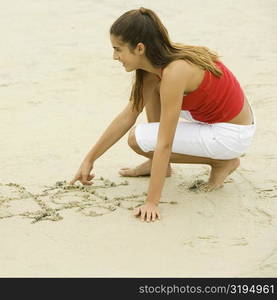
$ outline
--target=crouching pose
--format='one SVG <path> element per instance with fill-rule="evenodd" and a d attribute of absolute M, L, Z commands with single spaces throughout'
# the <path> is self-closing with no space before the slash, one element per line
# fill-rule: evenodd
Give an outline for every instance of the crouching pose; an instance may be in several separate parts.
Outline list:
<path fill-rule="evenodd" d="M 121 176 L 150 176 L 148 191 L 145 203 L 134 210 L 134 216 L 140 216 L 142 220 L 153 221 L 160 217 L 158 206 L 165 180 L 171 173 L 170 163 L 205 164 L 211 166 L 209 181 L 202 186 L 207 191 L 212 191 L 222 186 L 226 177 L 239 167 L 240 162 L 239 158 L 249 147 L 256 128 L 254 117 L 250 106 L 239 83 L 233 74 L 224 64 L 215 53 L 204 47 L 179 44 L 171 41 L 167 31 L 157 15 L 150 9 L 142 8 L 126 12 L 115 21 L 110 29 L 110 37 L 112 46 L 114 50 L 113 58 L 123 64 L 127 72 L 136 71 L 135 80 L 129 101 L 125 108 L 111 123 L 97 142 L 85 157 L 71 184 L 78 180 L 85 185 L 90 185 L 94 176 L 91 172 L 94 162 L 124 135 L 129 131 L 128 145 L 137 153 L 148 158 L 146 162 L 134 168 L 124 168 L 119 171 Z M 137 118 L 145 107 L 148 122 L 134 126 Z M 187 120 L 179 121 L 180 117 Z"/>

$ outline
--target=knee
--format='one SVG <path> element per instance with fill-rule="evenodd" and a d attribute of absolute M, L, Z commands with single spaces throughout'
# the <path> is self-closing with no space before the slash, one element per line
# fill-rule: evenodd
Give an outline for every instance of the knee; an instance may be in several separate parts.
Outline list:
<path fill-rule="evenodd" d="M 135 127 L 134 127 L 130 130 L 128 138 L 128 143 L 129 147 L 133 149 L 134 151 L 139 152 L 140 150 L 140 148 L 137 143 L 135 135 Z"/>

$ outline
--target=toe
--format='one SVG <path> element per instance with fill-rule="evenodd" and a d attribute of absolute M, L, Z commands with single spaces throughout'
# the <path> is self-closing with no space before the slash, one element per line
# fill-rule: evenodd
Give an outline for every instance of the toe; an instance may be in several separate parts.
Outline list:
<path fill-rule="evenodd" d="M 223 187 L 223 184 L 208 184 L 207 187 L 207 192 L 210 192 L 215 191 Z"/>
<path fill-rule="evenodd" d="M 120 175 L 123 176 L 128 176 L 126 177 L 130 176 L 128 177 L 132 176 L 132 171 L 131 173 L 132 170 L 128 168 L 122 168 L 119 172 Z"/>
<path fill-rule="evenodd" d="M 200 185 L 199 190 L 204 192 L 208 192 L 210 187 L 207 183 L 202 183 L 204 184 Z"/>
<path fill-rule="evenodd" d="M 125 176 L 125 170 L 124 169 L 120 169 L 120 171 L 118 172 L 121 176 Z"/>

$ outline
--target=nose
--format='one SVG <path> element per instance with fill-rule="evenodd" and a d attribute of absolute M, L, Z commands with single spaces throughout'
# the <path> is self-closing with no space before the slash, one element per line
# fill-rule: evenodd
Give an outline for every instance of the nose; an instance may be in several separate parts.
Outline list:
<path fill-rule="evenodd" d="M 119 57 L 114 51 L 113 56 L 114 61 L 115 60 L 119 60 Z"/>

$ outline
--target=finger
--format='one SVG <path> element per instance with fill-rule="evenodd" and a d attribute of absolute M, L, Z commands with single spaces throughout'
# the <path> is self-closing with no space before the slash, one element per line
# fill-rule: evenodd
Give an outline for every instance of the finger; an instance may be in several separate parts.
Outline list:
<path fill-rule="evenodd" d="M 147 210 L 147 222 L 150 222 L 151 218 L 151 212 L 148 212 Z"/>
<path fill-rule="evenodd" d="M 134 216 L 139 216 L 140 212 L 140 208 L 135 208 L 134 211 L 133 215 L 134 213 Z"/>
<path fill-rule="evenodd" d="M 157 211 L 156 213 L 159 220 L 161 219 L 160 213 Z"/>
<path fill-rule="evenodd" d="M 92 180 L 94 176 L 90 175 L 88 175 L 88 181 L 90 181 Z M 92 183 L 93 182 L 91 182 L 91 183 Z"/>
<path fill-rule="evenodd" d="M 74 177 L 74 179 L 69 182 L 71 183 L 69 184 L 74 185 L 74 183 L 79 179 L 76 177 Z"/>
<path fill-rule="evenodd" d="M 82 181 L 82 184 L 85 185 L 92 185 L 92 182 L 86 181 Z"/>
<path fill-rule="evenodd" d="M 82 181 L 85 181 L 83 182 L 87 181 L 88 175 L 90 174 L 85 173 L 87 174 L 82 174 Z"/>
<path fill-rule="evenodd" d="M 91 179 L 95 177 L 95 174 L 91 173 L 93 174 L 89 174 L 88 177 L 89 178 Z"/>
<path fill-rule="evenodd" d="M 144 221 L 146 216 L 146 211 L 145 210 L 141 210 L 141 221 Z"/>
<path fill-rule="evenodd" d="M 86 183 L 89 175 L 88 173 L 87 173 L 83 174 L 82 175 L 82 182 L 84 185 L 85 181 Z"/>

